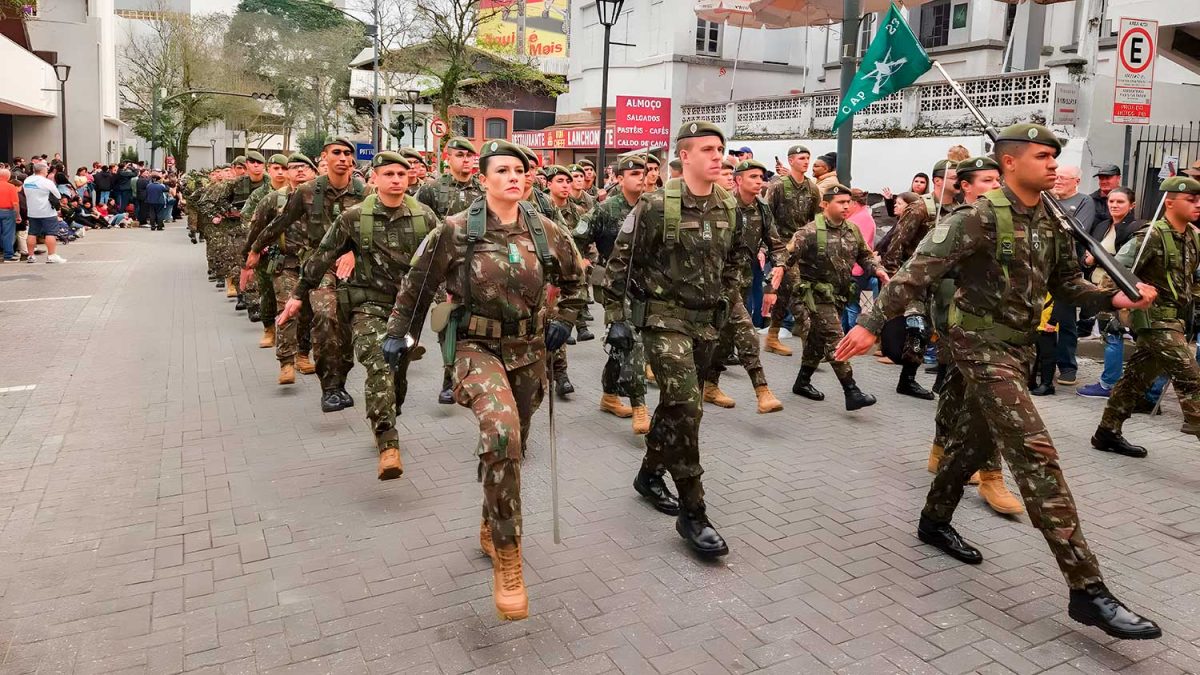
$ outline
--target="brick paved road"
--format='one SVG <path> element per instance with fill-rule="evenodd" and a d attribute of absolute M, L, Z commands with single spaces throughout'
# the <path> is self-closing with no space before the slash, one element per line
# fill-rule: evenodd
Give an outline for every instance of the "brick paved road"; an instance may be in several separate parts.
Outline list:
<path fill-rule="evenodd" d="M 866 359 L 857 363 L 864 389 L 883 395 L 879 406 L 849 416 L 835 400 L 813 405 L 787 393 L 798 360 L 769 356 L 770 375 L 788 408 L 767 418 L 755 416 L 744 372 L 726 378 L 737 409 L 708 409 L 702 433 L 708 502 L 733 552 L 716 565 L 696 561 L 675 534 L 672 521 L 638 502 L 629 485 L 642 453 L 626 422 L 595 413 L 601 350 L 596 341 L 570 349 L 579 395 L 560 407 L 564 543 L 556 547 L 550 535 L 545 412 L 536 421 L 525 479 L 527 577 L 533 614 L 527 621 L 503 625 L 492 613 L 490 563 L 476 550 L 479 494 L 472 457 L 473 422 L 465 410 L 435 405 L 437 369 L 431 357 L 417 364 L 402 427 L 406 475 L 383 485 L 374 479 L 375 454 L 360 408 L 322 416 L 314 375 L 288 390 L 276 387 L 273 354 L 256 347 L 258 331 L 204 279 L 202 252 L 174 228 L 94 233 L 63 250 L 68 266 L 6 264 L 0 267 L 0 343 L 8 347 L 0 387 L 37 386 L 0 394 L 0 672 L 510 672 L 1012 672 L 1200 672 L 1200 454 L 1177 430 L 1181 417 L 1172 402 L 1163 418 L 1136 418 L 1128 434 L 1154 448 L 1147 461 L 1100 455 L 1085 446 L 1101 404 L 1067 394 L 1042 402 L 1090 537 L 1118 594 L 1160 620 L 1167 635 L 1157 642 L 1119 643 L 1068 620 L 1060 574 L 1028 521 L 998 518 L 969 490 L 956 522 L 988 556 L 978 568 L 957 564 L 916 542 L 913 529 L 929 480 L 925 467 L 933 405 L 892 396 L 896 371 Z M 833 395 L 833 378 L 825 368 L 816 383 Z M 361 394 L 361 369 L 355 369 L 351 392 Z M 83 296 L 39 302 L 10 301 L 51 296 Z"/>

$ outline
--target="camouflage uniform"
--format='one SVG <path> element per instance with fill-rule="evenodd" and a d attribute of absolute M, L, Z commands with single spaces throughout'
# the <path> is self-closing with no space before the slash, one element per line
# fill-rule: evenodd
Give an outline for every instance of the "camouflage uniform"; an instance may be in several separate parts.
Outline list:
<path fill-rule="evenodd" d="M 607 266 L 614 253 L 615 246 L 621 226 L 635 206 L 630 204 L 624 194 L 618 189 L 602 203 L 580 216 L 573 232 L 575 243 L 581 251 L 594 245 L 598 255 L 588 273 L 595 286 L 595 297 L 607 307 L 606 294 L 602 286 Z M 645 357 L 642 343 L 635 337 L 633 347 L 628 355 L 622 355 L 614 351 L 609 353 L 602 374 L 602 389 L 604 394 L 628 396 L 631 406 L 645 406 Z M 628 360 L 629 391 L 621 391 L 619 380 L 624 360 Z"/>
<path fill-rule="evenodd" d="M 1104 410 L 1100 427 L 1119 433 L 1148 388 L 1161 373 L 1167 373 L 1175 387 L 1184 417 L 1184 432 L 1200 435 L 1200 370 L 1189 342 L 1188 327 L 1200 289 L 1194 275 L 1200 260 L 1200 245 L 1194 228 L 1189 226 L 1184 233 L 1176 232 L 1164 218 L 1145 228 L 1126 244 L 1117 260 L 1131 269 L 1144 238 L 1149 238 L 1134 273 L 1145 283 L 1153 285 L 1159 293 L 1150 310 L 1140 310 L 1133 313 L 1137 335 L 1134 351 L 1119 381 L 1114 387 Z M 1166 237 L 1170 237 L 1171 245 L 1166 245 Z"/>
<path fill-rule="evenodd" d="M 452 175 L 448 172 L 441 175 L 436 182 L 426 184 L 420 187 L 416 195 L 418 200 L 430 207 L 439 218 L 444 219 L 449 216 L 465 211 L 475 200 L 483 196 L 482 187 L 474 175 L 464 183 L 457 182 Z"/>
<path fill-rule="evenodd" d="M 275 317 L 289 298 L 299 279 L 297 268 L 285 269 L 281 259 L 270 260 L 273 254 L 255 268 L 254 272 L 257 286 L 263 290 L 260 294 L 260 314 L 263 324 L 268 327 L 275 325 Z M 281 362 L 291 362 L 298 353 L 308 354 L 311 348 L 311 338 L 312 310 L 306 295 L 298 318 L 276 328 L 276 355 Z M 286 185 L 282 188 L 271 192 L 259 201 L 252 217 L 241 255 L 244 260 L 252 250 L 252 246 L 264 229 L 283 211 L 292 192 L 290 185 Z M 277 253 L 279 248 L 267 248 Z"/>
<path fill-rule="evenodd" d="M 180 184 L 180 191 L 185 203 L 184 211 L 187 221 L 189 232 L 193 234 L 203 234 L 204 224 L 198 215 L 194 201 L 209 184 L 209 178 L 202 173 L 189 171 L 183 178 Z"/>
<path fill-rule="evenodd" d="M 786 265 L 785 246 L 779 235 L 765 201 L 760 196 L 748 204 L 743 204 L 739 196 L 737 209 L 738 223 L 735 235 L 735 244 L 740 258 L 738 287 L 735 295 L 730 298 L 732 313 L 730 320 L 721 331 L 717 347 L 709 366 L 702 379 L 715 385 L 726 368 L 724 362 L 733 352 L 736 345 L 738 358 L 749 376 L 753 387 L 768 386 L 760 360 L 759 343 L 757 333 L 745 304 L 742 300 L 750 288 L 753 278 L 749 271 L 752 261 L 756 260 L 761 246 L 765 246 L 769 250 L 775 267 Z"/>
<path fill-rule="evenodd" d="M 344 188 L 339 189 L 331 185 L 324 175 L 297 187 L 281 213 L 268 224 L 251 245 L 251 250 L 262 250 L 273 244 L 280 243 L 281 259 L 277 261 L 276 299 L 290 297 L 299 281 L 299 267 L 318 246 L 330 226 L 343 211 L 360 202 L 365 197 L 366 186 L 355 178 Z M 313 314 L 312 327 L 316 369 L 323 390 L 327 392 L 344 388 L 347 374 L 353 365 L 352 342 L 348 322 L 342 320 L 338 313 L 336 292 L 337 280 L 330 270 L 308 295 Z M 315 202 L 319 192 L 321 197 L 321 207 L 319 213 Z M 287 345 L 283 351 L 294 353 L 295 345 Z M 277 336 L 277 357 L 280 352 Z"/>
<path fill-rule="evenodd" d="M 909 205 L 895 226 L 895 231 L 889 234 L 889 243 L 887 249 L 881 253 L 881 262 L 888 274 L 895 274 L 902 264 L 912 256 L 921 240 L 933 226 L 934 220 L 929 214 L 923 203 L 919 201 Z"/>
<path fill-rule="evenodd" d="M 569 201 L 562 209 L 555 207 L 548 196 L 539 192 L 535 189 L 530 201 L 540 204 L 537 211 L 554 222 L 558 228 L 561 235 L 568 239 L 572 238 L 572 233 L 577 224 L 579 212 Z M 569 366 L 565 347 L 555 351 L 552 355 L 552 367 L 556 378 L 566 378 Z M 578 317 L 575 324 L 579 325 Z M 571 246 L 575 246 L 573 240 Z"/>
<path fill-rule="evenodd" d="M 813 220 L 820 209 L 821 197 L 814 181 L 803 176 L 800 181 L 788 175 L 779 177 L 771 182 L 766 199 L 777 230 L 782 241 L 787 242 L 791 240 L 795 232 Z M 788 267 L 780 287 L 780 291 L 771 316 L 772 328 L 777 327 L 791 308 L 791 300 L 790 293 L 796 281 L 795 272 Z M 792 333 L 803 333 L 802 328 L 796 328 Z M 800 317 L 796 317 L 798 325 Z"/>
<path fill-rule="evenodd" d="M 798 317 L 808 313 L 810 326 L 804 345 L 801 368 L 814 370 L 822 359 L 827 361 L 842 384 L 852 383 L 853 374 L 850 362 L 834 360 L 833 356 L 836 346 L 843 336 L 840 317 L 848 300 L 857 290 L 851 276 L 851 270 L 856 262 L 868 276 L 875 273 L 874 257 L 856 226 L 848 221 L 835 222 L 818 213 L 813 222 L 796 231 L 786 247 L 785 267 L 798 266 L 799 280 L 792 286 L 793 314 Z M 825 242 L 822 251 L 820 231 L 824 224 Z"/>
<path fill-rule="evenodd" d="M 247 222 L 252 213 L 245 210 L 248 199 L 254 191 L 269 183 L 264 179 L 256 183 L 251 181 L 248 175 L 215 184 L 202 195 L 201 215 L 212 227 L 207 228 L 216 236 L 207 236 L 209 247 L 214 249 L 213 257 L 214 271 L 224 278 L 237 278 L 243 265 L 244 258 L 240 259 L 241 243 L 246 235 L 242 223 Z M 222 222 L 218 225 L 211 223 L 213 217 L 222 217 Z"/>
<path fill-rule="evenodd" d="M 490 525 L 495 547 L 511 545 L 521 534 L 520 463 L 524 455 L 531 419 L 543 397 L 546 352 L 543 325 L 550 318 L 571 322 L 583 305 L 579 290 L 583 273 L 574 247 L 552 222 L 536 214 L 554 260 L 549 269 L 544 268 L 526 222 L 503 224 L 489 211 L 483 238 L 475 244 L 472 264 L 464 266 L 467 247 L 467 213 L 447 217 L 443 225 L 432 231 L 418 247 L 410 273 L 405 277 L 386 328 L 389 336 L 420 335 L 420 324 L 438 286 L 444 284 L 454 298 L 466 299 L 469 285 L 471 317 L 459 325 L 454 358 L 453 391 L 458 404 L 472 410 L 479 422 L 479 474 L 484 490 L 483 517 Z M 561 289 L 557 308 L 546 307 L 546 287 L 551 283 Z"/>
<path fill-rule="evenodd" d="M 387 321 L 402 280 L 409 270 L 413 254 L 426 234 L 439 224 L 432 210 L 414 199 L 394 208 L 385 206 L 373 196 L 344 211 L 324 236 L 318 247 L 304 264 L 301 277 L 292 297 L 301 300 L 318 286 L 334 261 L 342 254 L 352 250 L 355 255 L 355 266 L 351 277 L 339 287 L 339 307 L 349 315 L 355 356 L 366 372 L 364 389 L 366 414 L 371 423 L 379 452 L 389 447 L 398 447 L 398 434 L 395 425 L 407 392 L 407 358 L 393 372 L 385 361 L 381 347 L 387 331 Z M 369 204 L 374 206 L 373 215 L 363 219 L 362 209 Z M 420 223 L 413 215 L 421 215 Z"/>
<path fill-rule="evenodd" d="M 248 252 L 248 245 L 251 240 L 254 217 L 259 205 L 265 197 L 275 191 L 268 178 L 247 199 L 242 209 L 241 234 L 235 241 L 239 244 L 238 271 L 242 268 Z M 246 288 L 241 289 L 251 312 L 258 310 L 260 317 L 272 316 L 277 313 L 273 290 L 262 291 L 270 287 L 260 277 L 260 273 L 256 270 L 253 280 Z M 269 283 L 269 277 L 263 269 L 262 275 Z"/>
<path fill-rule="evenodd" d="M 1029 395 L 1027 377 L 1034 355 L 1033 344 L 1047 290 L 1058 300 L 1094 309 L 1111 309 L 1114 292 L 1100 290 L 1082 278 L 1071 237 L 1050 218 L 1040 204 L 1036 208 L 1023 207 L 1005 187 L 942 220 L 880 294 L 872 311 L 859 318 L 859 324 L 877 335 L 886 319 L 899 315 L 949 273 L 957 273 L 958 284 L 948 337 L 954 364 L 944 389 L 964 405 L 958 420 L 970 426 L 948 434 L 949 446 L 931 487 L 922 516 L 935 523 L 948 523 L 962 494 L 965 481 L 983 461 L 988 445 L 969 442 L 971 437 L 993 439 L 1014 475 L 1033 525 L 1041 530 L 1070 587 L 1077 590 L 1102 579 L 1099 566 L 1083 535 L 1073 499 L 1059 466 L 1056 450 Z M 997 203 L 1011 203 L 1012 238 L 1000 233 Z M 999 251 L 1011 247 L 1011 256 Z"/>
<path fill-rule="evenodd" d="M 729 301 L 738 287 L 740 257 L 733 240 L 736 221 L 734 198 L 715 184 L 711 194 L 701 197 L 691 194 L 682 179 L 675 179 L 660 191 L 641 196 L 621 228 L 606 271 L 605 308 L 609 321 L 624 321 L 628 315 L 633 326 L 640 330 L 641 343 L 660 388 L 660 398 L 651 423 L 642 470 L 653 472 L 670 471 L 683 506 L 690 511 L 703 508 L 702 470 L 699 452 L 699 428 L 703 410 L 699 373 L 705 370 L 715 348 L 720 328 L 729 317 Z M 680 190 L 680 220 L 676 233 L 667 229 L 665 210 L 667 190 Z M 628 284 L 630 303 L 628 310 L 623 302 Z"/>

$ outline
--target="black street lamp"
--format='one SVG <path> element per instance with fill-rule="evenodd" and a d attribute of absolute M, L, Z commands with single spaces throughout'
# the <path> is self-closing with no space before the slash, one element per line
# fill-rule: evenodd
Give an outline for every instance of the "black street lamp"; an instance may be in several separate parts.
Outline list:
<path fill-rule="evenodd" d="M 602 80 L 602 98 L 600 110 L 599 142 L 597 171 L 600 176 L 604 175 L 606 165 L 606 123 L 608 80 L 609 76 L 610 37 L 611 29 L 617 21 L 623 6 L 624 0 L 596 0 L 597 11 L 600 23 L 604 26 L 604 38 Z"/>
<path fill-rule="evenodd" d="M 54 64 L 54 69 L 56 78 L 60 85 L 59 91 L 60 95 L 60 118 L 61 124 L 62 160 L 64 166 L 69 166 L 67 159 L 67 129 L 66 116 L 65 93 L 65 84 L 69 77 L 71 66 L 64 64 Z"/>
<path fill-rule="evenodd" d="M 215 168 L 217 165 L 216 160 L 215 147 L 217 142 L 217 138 L 211 138 L 210 142 L 212 153 L 212 168 Z"/>

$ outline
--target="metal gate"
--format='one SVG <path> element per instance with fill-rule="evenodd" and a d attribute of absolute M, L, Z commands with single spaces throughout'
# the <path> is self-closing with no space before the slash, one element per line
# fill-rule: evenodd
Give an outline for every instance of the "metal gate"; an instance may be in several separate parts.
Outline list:
<path fill-rule="evenodd" d="M 1152 218 L 1162 195 L 1158 188 L 1161 182 L 1159 174 L 1167 157 L 1178 157 L 1178 172 L 1189 168 L 1193 162 L 1200 160 L 1200 121 L 1177 125 L 1159 125 L 1139 126 L 1133 135 L 1132 160 L 1126 179 L 1137 196 L 1138 202 L 1136 213 L 1139 218 L 1147 219 Z"/>

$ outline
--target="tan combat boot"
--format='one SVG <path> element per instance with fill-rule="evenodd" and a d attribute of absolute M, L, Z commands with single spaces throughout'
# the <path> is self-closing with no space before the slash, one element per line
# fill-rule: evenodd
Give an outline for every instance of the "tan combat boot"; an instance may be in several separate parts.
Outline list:
<path fill-rule="evenodd" d="M 379 455 L 378 471 L 377 476 L 379 480 L 390 480 L 400 477 L 403 473 L 403 467 L 399 449 L 395 447 L 386 447 Z"/>
<path fill-rule="evenodd" d="M 929 458 L 928 457 L 927 469 L 929 473 L 933 474 L 937 473 L 942 459 L 944 455 L 944 448 L 942 445 L 934 443 L 931 447 Z"/>
<path fill-rule="evenodd" d="M 298 353 L 295 358 L 296 368 L 303 374 L 311 374 L 315 372 L 315 365 L 311 360 L 307 353 Z"/>
<path fill-rule="evenodd" d="M 603 394 L 600 403 L 600 411 L 609 413 L 620 418 L 627 418 L 633 416 L 633 410 L 628 406 L 624 405 L 619 397 L 613 394 Z"/>
<path fill-rule="evenodd" d="M 710 382 L 705 382 L 703 386 L 703 401 L 707 403 L 712 403 L 723 408 L 734 408 L 736 404 L 735 400 L 730 397 L 720 390 L 717 384 Z"/>
<path fill-rule="evenodd" d="M 238 294 L 238 283 L 236 278 L 232 277 L 226 277 L 226 298 L 235 298 Z"/>
<path fill-rule="evenodd" d="M 983 471 L 979 472 L 980 481 L 979 492 L 993 510 L 1001 514 L 1011 515 L 1023 513 L 1024 509 L 1021 500 L 1012 494 L 1007 488 L 1001 470 Z"/>
<path fill-rule="evenodd" d="M 528 617 L 528 598 L 523 578 L 521 552 L 519 538 L 516 543 L 496 549 L 493 559 L 494 571 L 494 589 L 493 596 L 499 617 L 503 620 L 520 620 Z"/>
<path fill-rule="evenodd" d="M 781 342 L 779 339 L 780 326 L 771 326 L 768 331 L 764 344 L 764 350 L 778 354 L 782 356 L 790 356 L 793 354 L 792 350 Z"/>
<path fill-rule="evenodd" d="M 264 331 L 259 343 L 259 348 L 271 348 L 275 346 L 275 328 L 273 325 L 264 327 Z"/>
<path fill-rule="evenodd" d="M 646 405 L 639 405 L 632 408 L 633 422 L 632 420 L 633 431 L 635 435 L 647 435 L 650 429 L 650 417 Z"/>
<path fill-rule="evenodd" d="M 482 551 L 490 558 L 494 561 L 495 557 L 495 551 L 490 526 L 487 520 L 481 518 L 480 533 L 480 546 Z"/>
<path fill-rule="evenodd" d="M 645 378 L 648 383 L 656 383 L 656 378 L 651 368 L 648 363 L 645 368 Z"/>
<path fill-rule="evenodd" d="M 766 414 L 783 410 L 783 405 L 765 384 L 755 388 L 755 393 L 757 397 L 757 410 L 758 414 Z"/>
<path fill-rule="evenodd" d="M 278 379 L 278 385 L 290 385 L 295 383 L 296 377 L 294 364 L 290 361 L 280 361 L 280 373 Z"/>

